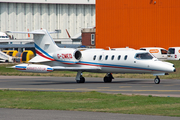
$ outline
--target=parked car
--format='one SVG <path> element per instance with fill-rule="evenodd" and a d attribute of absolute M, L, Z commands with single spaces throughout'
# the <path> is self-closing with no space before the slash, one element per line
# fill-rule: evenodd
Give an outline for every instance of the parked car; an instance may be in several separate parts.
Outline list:
<path fill-rule="evenodd" d="M 167 60 L 167 50 L 163 48 L 159 47 L 148 47 L 144 48 L 140 48 L 140 50 L 144 50 L 149 52 L 153 54 L 157 59 L 162 60 Z"/>
<path fill-rule="evenodd" d="M 168 60 L 180 60 L 180 47 L 169 47 L 167 57 Z"/>

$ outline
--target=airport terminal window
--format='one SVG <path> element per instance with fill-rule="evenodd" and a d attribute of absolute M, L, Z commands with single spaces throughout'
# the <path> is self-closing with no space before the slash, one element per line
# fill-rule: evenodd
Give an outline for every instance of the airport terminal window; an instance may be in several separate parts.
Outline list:
<path fill-rule="evenodd" d="M 161 49 L 161 54 L 167 54 L 167 50 L 163 49 Z"/>
<path fill-rule="evenodd" d="M 151 54 L 147 53 L 140 53 L 136 54 L 135 58 L 138 59 L 152 59 L 153 57 Z"/>
<path fill-rule="evenodd" d="M 114 58 L 114 55 L 112 55 L 111 60 L 115 59 Z"/>
<path fill-rule="evenodd" d="M 95 43 L 95 34 L 91 34 L 91 45 L 94 45 Z"/>
<path fill-rule="evenodd" d="M 100 61 L 102 59 L 102 55 L 100 55 L 99 58 Z"/>
<path fill-rule="evenodd" d="M 94 55 L 93 60 L 97 59 L 96 58 L 96 55 Z"/>
<path fill-rule="evenodd" d="M 118 57 L 118 60 L 120 60 L 121 56 L 120 54 Z"/>
<path fill-rule="evenodd" d="M 108 59 L 108 55 L 106 55 L 105 58 L 106 61 Z"/>
<path fill-rule="evenodd" d="M 129 56 L 125 55 L 124 60 L 127 60 L 127 57 Z"/>

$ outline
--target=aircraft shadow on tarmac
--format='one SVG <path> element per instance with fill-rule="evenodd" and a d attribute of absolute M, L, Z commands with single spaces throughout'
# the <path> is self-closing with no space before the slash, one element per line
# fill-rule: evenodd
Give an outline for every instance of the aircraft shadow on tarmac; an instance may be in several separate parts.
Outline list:
<path fill-rule="evenodd" d="M 119 84 L 117 83 L 122 84 L 154 84 L 153 81 L 147 80 L 129 80 L 115 81 L 115 80 L 110 83 L 105 83 L 102 81 L 87 81 L 84 83 L 77 83 L 74 81 L 62 81 L 46 80 L 32 80 L 34 81 L 30 81 L 25 84 L 22 85 L 28 85 L 26 84 L 31 85 L 50 85 L 65 84 L 78 84 L 76 85 L 80 84 L 84 85 L 82 84 Z"/>

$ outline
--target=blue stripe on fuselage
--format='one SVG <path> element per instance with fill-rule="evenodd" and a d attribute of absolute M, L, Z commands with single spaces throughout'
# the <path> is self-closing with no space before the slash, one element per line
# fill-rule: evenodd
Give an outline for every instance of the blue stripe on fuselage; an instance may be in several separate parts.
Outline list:
<path fill-rule="evenodd" d="M 50 58 L 53 59 L 53 57 L 51 56 L 46 52 L 37 45 L 34 43 L 35 47 L 36 48 L 44 54 Z"/>
<path fill-rule="evenodd" d="M 26 68 L 26 66 L 15 66 L 15 68 Z"/>

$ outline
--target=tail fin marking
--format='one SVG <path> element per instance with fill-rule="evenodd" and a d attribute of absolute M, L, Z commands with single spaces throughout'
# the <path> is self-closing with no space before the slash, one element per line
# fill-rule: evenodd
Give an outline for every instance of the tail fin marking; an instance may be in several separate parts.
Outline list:
<path fill-rule="evenodd" d="M 35 47 L 36 50 L 35 50 L 38 55 L 43 57 L 52 61 L 54 61 L 53 57 L 46 52 L 37 45 L 34 43 Z"/>

